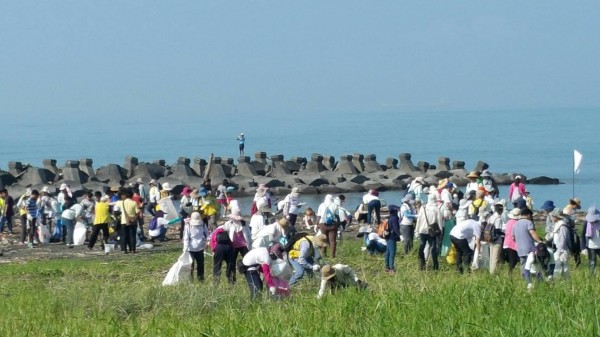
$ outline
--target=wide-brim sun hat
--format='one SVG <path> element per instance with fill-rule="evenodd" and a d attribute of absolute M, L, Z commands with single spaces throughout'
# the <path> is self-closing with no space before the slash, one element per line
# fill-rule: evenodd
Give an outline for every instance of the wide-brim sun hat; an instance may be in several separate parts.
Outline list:
<path fill-rule="evenodd" d="M 514 208 L 509 212 L 508 217 L 511 219 L 519 219 L 521 215 L 521 209 L 519 208 Z"/>
<path fill-rule="evenodd" d="M 402 200 L 403 203 L 407 203 L 414 204 L 415 201 L 412 194 L 408 194 L 404 196 Z"/>
<path fill-rule="evenodd" d="M 560 219 L 564 218 L 565 215 L 560 208 L 556 208 L 549 214 L 554 218 L 556 218 Z"/>
<path fill-rule="evenodd" d="M 186 186 L 182 189 L 181 195 L 186 196 L 190 196 L 192 191 L 190 187 Z"/>
<path fill-rule="evenodd" d="M 278 220 L 278 224 L 282 227 L 287 228 L 289 223 L 287 219 L 285 218 L 281 218 L 283 219 Z"/>
<path fill-rule="evenodd" d="M 328 280 L 336 276 L 336 270 L 329 265 L 324 265 L 321 269 L 321 276 L 322 280 Z"/>
<path fill-rule="evenodd" d="M 481 174 L 480 177 L 484 178 L 487 177 L 491 177 L 491 175 L 489 171 L 488 170 L 484 170 Z"/>
<path fill-rule="evenodd" d="M 569 202 L 574 204 L 579 208 L 581 208 L 581 202 L 579 198 L 572 198 L 574 199 L 569 199 Z"/>
<path fill-rule="evenodd" d="M 189 222 L 191 226 L 197 226 L 201 224 L 202 222 L 201 216 L 199 212 L 193 212 L 190 217 L 190 222 Z"/>
<path fill-rule="evenodd" d="M 156 185 L 156 180 L 155 179 L 151 179 L 149 183 L 149 185 Z"/>
<path fill-rule="evenodd" d="M 41 190 L 40 193 L 49 193 L 49 188 L 48 186 L 44 186 Z"/>
<path fill-rule="evenodd" d="M 327 247 L 327 236 L 324 234 L 320 234 L 315 236 L 314 237 L 313 244 L 317 247 L 318 247 L 322 248 Z"/>
<path fill-rule="evenodd" d="M 540 209 L 551 212 L 551 211 L 555 209 L 556 207 L 553 202 L 554 201 L 548 200 L 546 200 L 540 208 Z"/>
<path fill-rule="evenodd" d="M 68 187 L 68 185 L 64 183 L 62 183 L 59 188 L 60 191 L 66 190 Z"/>
<path fill-rule="evenodd" d="M 448 182 L 449 182 L 447 178 L 443 178 L 445 179 L 440 180 L 437 187 L 439 189 L 445 188 L 448 184 Z"/>
<path fill-rule="evenodd" d="M 162 190 L 168 191 L 172 190 L 172 188 L 168 182 L 166 182 L 161 185 Z"/>
<path fill-rule="evenodd" d="M 472 171 L 465 177 L 468 178 L 479 178 L 479 175 L 477 171 Z"/>
<path fill-rule="evenodd" d="M 586 215 L 585 220 L 588 222 L 596 222 L 600 221 L 600 211 L 594 207 L 590 207 L 588 210 L 588 212 Z"/>

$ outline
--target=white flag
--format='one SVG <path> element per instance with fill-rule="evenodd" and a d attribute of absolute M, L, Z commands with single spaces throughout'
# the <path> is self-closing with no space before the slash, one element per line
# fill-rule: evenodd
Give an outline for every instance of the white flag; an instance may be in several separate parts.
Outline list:
<path fill-rule="evenodd" d="M 579 151 L 575 150 L 574 151 L 574 173 L 577 174 L 580 172 L 580 167 L 582 159 L 582 155 Z"/>

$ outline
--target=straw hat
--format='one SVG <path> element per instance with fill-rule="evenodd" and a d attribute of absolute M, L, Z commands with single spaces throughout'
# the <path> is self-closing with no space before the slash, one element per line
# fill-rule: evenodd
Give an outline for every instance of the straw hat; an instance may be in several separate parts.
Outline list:
<path fill-rule="evenodd" d="M 278 220 L 278 224 L 282 227 L 287 228 L 289 223 L 287 219 L 285 218 L 281 218 L 283 219 Z"/>
<path fill-rule="evenodd" d="M 322 280 L 328 280 L 334 277 L 336 273 L 336 270 L 329 265 L 324 265 L 321 269 L 321 276 Z"/>
<path fill-rule="evenodd" d="M 515 208 L 510 211 L 512 212 L 509 212 L 508 217 L 511 219 L 519 219 L 521 215 L 521 209 L 519 208 Z"/>
<path fill-rule="evenodd" d="M 571 204 L 575 204 L 579 210 L 580 207 L 581 209 L 581 202 L 579 198 L 572 198 L 574 199 L 569 199 L 569 201 Z"/>
<path fill-rule="evenodd" d="M 439 189 L 445 188 L 448 184 L 448 179 L 446 178 L 441 180 L 440 180 L 437 187 Z"/>
<path fill-rule="evenodd" d="M 479 175 L 477 171 L 472 171 L 465 177 L 468 178 L 472 178 L 476 179 L 479 178 Z"/>
<path fill-rule="evenodd" d="M 327 236 L 324 234 L 320 234 L 313 237 L 313 242 L 314 246 L 320 247 L 323 248 L 327 247 Z"/>
<path fill-rule="evenodd" d="M 191 215 L 191 217 L 190 222 L 189 222 L 191 226 L 197 226 L 201 224 L 202 222 L 201 216 L 199 212 L 193 212 Z"/>

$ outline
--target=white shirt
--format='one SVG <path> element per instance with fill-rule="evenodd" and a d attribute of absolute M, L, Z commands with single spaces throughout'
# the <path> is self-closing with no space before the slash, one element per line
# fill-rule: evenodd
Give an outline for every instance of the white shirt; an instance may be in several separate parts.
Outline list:
<path fill-rule="evenodd" d="M 451 230 L 450 235 L 460 240 L 461 239 L 471 240 L 474 237 L 479 239 L 481 235 L 481 224 L 475 220 L 469 219 L 459 223 Z"/>
<path fill-rule="evenodd" d="M 379 200 L 379 197 L 373 195 L 369 193 L 363 196 L 363 200 L 362 198 L 364 204 L 368 204 L 370 202 L 374 200 Z"/>
<path fill-rule="evenodd" d="M 250 250 L 243 258 L 242 261 L 245 266 L 263 265 L 264 264 L 270 265 L 271 261 L 272 261 L 269 253 L 267 248 L 261 247 Z M 252 267 L 247 270 L 258 270 L 254 267 Z"/>
<path fill-rule="evenodd" d="M 320 204 L 319 209 L 318 207 L 317 215 L 319 218 L 319 223 L 323 225 L 325 221 L 325 217 L 326 209 L 329 208 L 330 212 L 335 215 L 335 214 L 339 214 L 339 210 L 337 204 L 333 203 L 332 201 L 329 205 L 325 205 L 325 203 Z"/>
<path fill-rule="evenodd" d="M 336 264 L 331 267 L 336 271 L 335 276 L 331 279 L 335 279 L 336 283 L 344 287 L 356 285 L 359 279 L 358 278 L 349 266 L 341 264 Z M 320 298 L 324 295 L 327 285 L 330 280 L 321 280 L 320 288 L 318 294 L 318 298 Z"/>
<path fill-rule="evenodd" d="M 387 246 L 387 241 L 379 236 L 377 233 L 370 233 L 368 236 L 368 242 L 373 241 L 373 240 L 377 241 L 377 242 Z"/>

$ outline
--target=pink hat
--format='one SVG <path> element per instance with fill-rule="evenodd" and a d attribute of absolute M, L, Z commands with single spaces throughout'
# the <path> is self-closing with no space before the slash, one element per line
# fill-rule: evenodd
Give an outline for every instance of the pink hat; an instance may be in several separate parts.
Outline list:
<path fill-rule="evenodd" d="M 182 191 L 181 194 L 181 195 L 185 196 L 189 196 L 190 195 L 192 191 L 190 187 L 189 186 L 185 186 Z"/>

